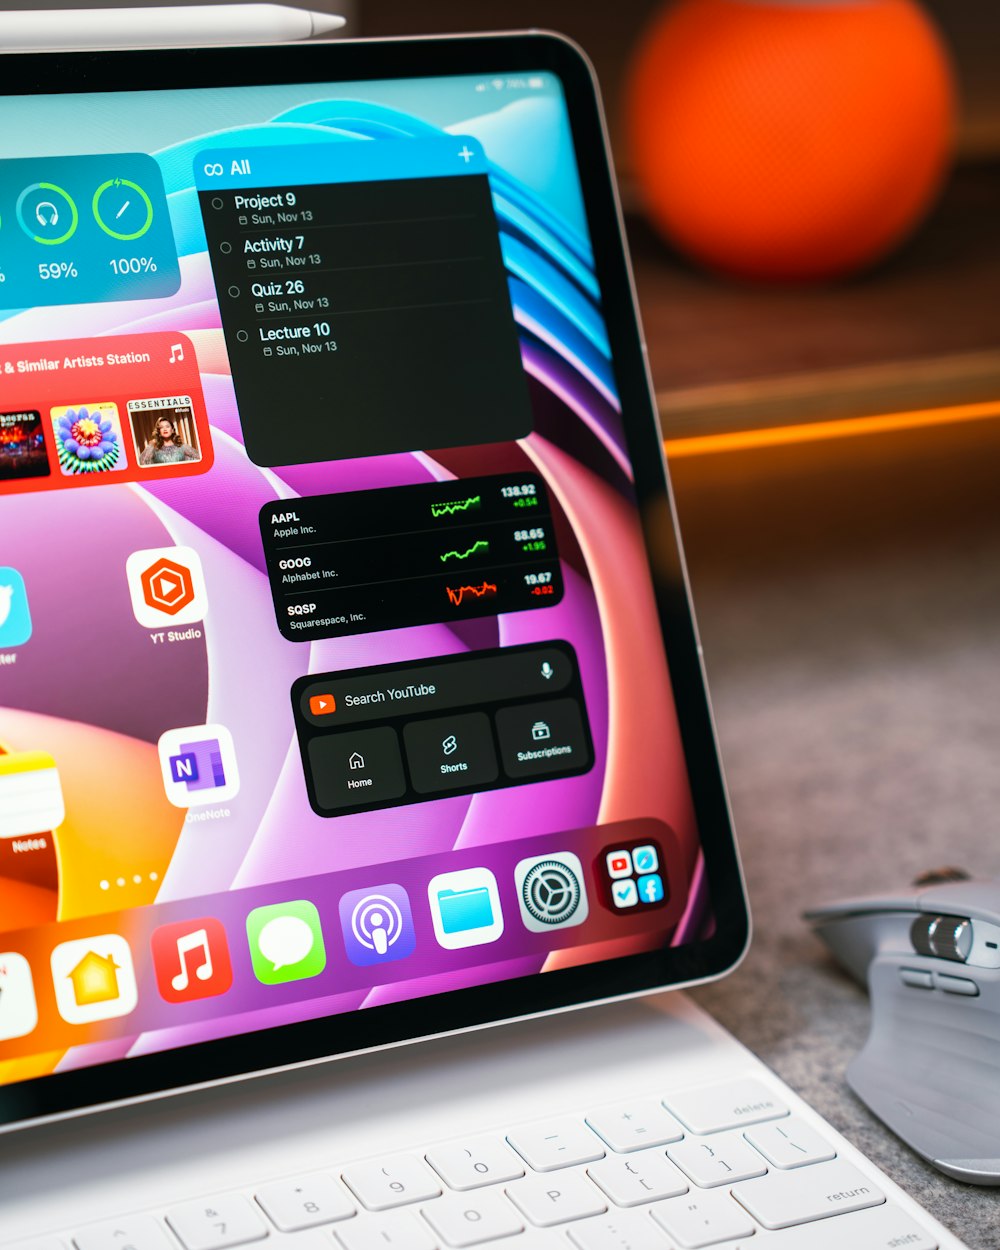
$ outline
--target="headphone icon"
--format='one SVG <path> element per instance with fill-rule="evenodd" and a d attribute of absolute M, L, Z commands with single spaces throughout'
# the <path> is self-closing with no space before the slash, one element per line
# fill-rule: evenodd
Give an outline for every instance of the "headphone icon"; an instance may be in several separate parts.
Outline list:
<path fill-rule="evenodd" d="M 59 215 L 57 207 L 52 202 L 42 201 L 37 204 L 35 211 L 35 215 L 39 224 L 44 227 L 57 225 L 59 220 Z M 46 219 L 46 212 L 50 215 Z"/>

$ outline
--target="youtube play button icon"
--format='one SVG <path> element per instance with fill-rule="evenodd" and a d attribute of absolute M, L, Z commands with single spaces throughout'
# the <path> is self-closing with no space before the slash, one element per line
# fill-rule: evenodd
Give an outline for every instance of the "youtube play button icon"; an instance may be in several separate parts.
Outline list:
<path fill-rule="evenodd" d="M 309 708 L 312 715 L 317 717 L 331 714 L 336 711 L 336 701 L 333 693 L 325 693 L 311 696 L 309 700 Z"/>

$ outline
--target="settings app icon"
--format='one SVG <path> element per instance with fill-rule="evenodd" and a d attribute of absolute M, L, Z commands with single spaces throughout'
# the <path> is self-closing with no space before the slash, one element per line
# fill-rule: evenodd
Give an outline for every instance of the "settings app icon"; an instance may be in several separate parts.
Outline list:
<path fill-rule="evenodd" d="M 569 852 L 560 852 L 521 860 L 515 870 L 515 880 L 522 920 L 526 928 L 534 932 L 546 932 L 554 928 L 578 926 L 588 918 L 589 910 L 582 866 L 577 856 Z"/>

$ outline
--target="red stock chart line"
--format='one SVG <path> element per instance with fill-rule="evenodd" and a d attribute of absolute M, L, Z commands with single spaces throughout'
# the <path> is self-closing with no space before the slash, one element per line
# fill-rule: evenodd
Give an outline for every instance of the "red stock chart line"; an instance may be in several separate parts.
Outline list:
<path fill-rule="evenodd" d="M 480 599 L 495 596 L 498 591 L 498 585 L 485 581 L 477 585 L 464 585 L 457 587 L 447 586 L 445 587 L 449 600 L 455 607 L 459 607 L 467 595 Z"/>

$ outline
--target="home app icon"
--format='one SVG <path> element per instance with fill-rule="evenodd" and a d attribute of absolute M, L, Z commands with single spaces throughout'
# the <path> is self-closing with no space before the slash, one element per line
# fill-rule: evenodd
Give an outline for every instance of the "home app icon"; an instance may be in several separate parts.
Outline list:
<path fill-rule="evenodd" d="M 84 1024 L 129 1015 L 138 1003 L 137 985 L 131 951 L 125 938 L 116 934 L 107 934 L 63 943 L 52 950 L 51 967 L 57 1007 L 62 1018 L 69 1024 Z"/>

